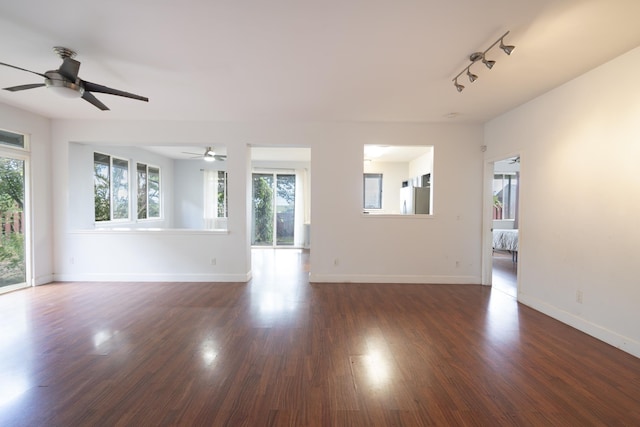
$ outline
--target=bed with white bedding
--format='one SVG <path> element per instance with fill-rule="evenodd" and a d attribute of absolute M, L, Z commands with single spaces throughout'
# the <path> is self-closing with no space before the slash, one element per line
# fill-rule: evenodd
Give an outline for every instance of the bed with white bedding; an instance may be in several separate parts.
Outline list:
<path fill-rule="evenodd" d="M 514 262 L 517 261 L 518 245 L 519 244 L 518 240 L 519 234 L 517 229 L 493 229 L 493 250 L 503 250 L 508 251 L 512 253 Z"/>

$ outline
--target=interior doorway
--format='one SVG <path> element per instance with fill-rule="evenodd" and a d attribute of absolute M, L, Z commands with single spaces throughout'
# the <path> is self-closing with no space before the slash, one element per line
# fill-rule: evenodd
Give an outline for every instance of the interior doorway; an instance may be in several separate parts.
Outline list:
<path fill-rule="evenodd" d="M 28 286 L 29 280 L 28 238 L 28 208 L 27 185 L 28 155 L 26 149 L 24 136 L 0 130 L 0 293 Z"/>
<path fill-rule="evenodd" d="M 251 147 L 251 226 L 250 224 L 251 247 L 274 248 L 295 248 L 310 249 L 310 165 L 311 149 L 299 147 Z"/>
<path fill-rule="evenodd" d="M 516 298 L 518 292 L 517 285 L 520 217 L 519 212 L 520 166 L 520 156 L 514 156 L 493 163 L 492 190 L 491 196 L 492 212 L 491 222 L 492 242 L 491 283 L 494 288 L 504 292 Z"/>

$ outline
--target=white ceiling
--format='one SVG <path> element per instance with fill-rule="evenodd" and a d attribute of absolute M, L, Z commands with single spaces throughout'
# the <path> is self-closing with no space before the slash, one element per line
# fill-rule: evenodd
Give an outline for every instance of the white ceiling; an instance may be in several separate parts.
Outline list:
<path fill-rule="evenodd" d="M 483 122 L 545 92 L 633 48 L 640 45 L 640 0 L 335 0 L 235 0 L 112 0 L 103 2 L 80 0 L 42 0 L 20 1 L 0 0 L 0 61 L 42 73 L 61 65 L 51 47 L 58 45 L 77 50 L 81 79 L 150 97 L 149 103 L 107 95 L 95 95 L 112 109 L 104 113 L 83 100 L 61 98 L 43 88 L 12 93 L 0 90 L 0 101 L 53 118 L 248 121 L 336 121 Z M 489 56 L 497 62 L 492 71 L 477 63 L 472 70 L 480 77 L 473 85 L 462 77 L 466 89 L 458 94 L 450 80 L 469 63 L 468 54 L 485 49 L 507 30 L 511 31 L 505 42 L 517 46 L 511 57 L 494 47 Z M 40 76 L 0 66 L 0 87 L 40 82 Z"/>

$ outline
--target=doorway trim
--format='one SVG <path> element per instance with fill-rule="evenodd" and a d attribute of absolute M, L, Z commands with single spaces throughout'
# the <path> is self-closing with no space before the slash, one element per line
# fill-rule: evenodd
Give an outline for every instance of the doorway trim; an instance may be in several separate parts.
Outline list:
<path fill-rule="evenodd" d="M 518 151 L 497 156 L 493 156 L 489 158 L 485 158 L 484 169 L 483 191 L 482 250 L 482 285 L 492 286 L 493 260 L 493 184 L 495 165 L 496 162 L 516 157 L 520 157 L 520 178 L 517 185 L 520 186 L 522 175 L 522 152 Z M 517 284 L 516 288 L 517 296 L 519 296 L 520 284 L 520 266 L 521 254 L 519 249 L 518 260 L 517 275 L 516 280 Z M 522 219 L 522 212 L 520 198 L 518 196 L 518 206 L 519 218 Z M 520 234 L 519 236 L 519 248 L 520 250 Z"/>

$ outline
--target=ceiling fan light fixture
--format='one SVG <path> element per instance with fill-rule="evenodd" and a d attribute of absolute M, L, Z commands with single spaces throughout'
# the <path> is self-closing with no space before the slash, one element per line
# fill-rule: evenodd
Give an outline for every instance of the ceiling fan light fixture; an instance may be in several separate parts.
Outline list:
<path fill-rule="evenodd" d="M 76 82 L 72 82 L 65 80 L 58 72 L 46 72 L 45 84 L 47 88 L 59 95 L 66 98 L 80 98 L 84 93 L 84 88 L 77 79 Z"/>
<path fill-rule="evenodd" d="M 213 147 L 207 147 L 203 156 L 203 160 L 210 162 L 212 162 L 216 160 L 215 157 L 215 153 L 212 148 Z"/>

